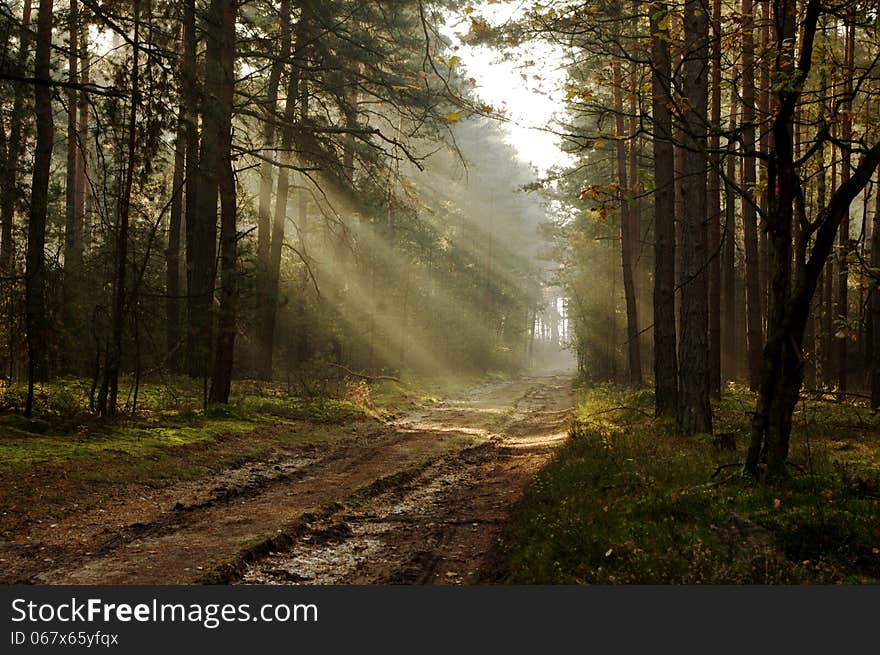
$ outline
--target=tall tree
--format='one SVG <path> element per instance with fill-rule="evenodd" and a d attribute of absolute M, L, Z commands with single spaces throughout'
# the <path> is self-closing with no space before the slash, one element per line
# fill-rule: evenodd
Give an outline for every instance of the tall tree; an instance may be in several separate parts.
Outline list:
<path fill-rule="evenodd" d="M 629 137 L 625 130 L 623 103 L 624 83 L 619 56 L 612 60 L 613 78 L 612 89 L 615 115 L 617 159 L 617 171 L 620 199 L 620 230 L 624 294 L 626 306 L 627 326 L 627 359 L 630 384 L 638 386 L 642 383 L 640 356 L 638 323 L 634 274 L 634 249 L 632 224 L 633 220 L 633 200 L 627 173 L 627 145 Z"/>
<path fill-rule="evenodd" d="M 172 175 L 172 196 L 169 214 L 168 237 L 165 256 L 166 262 L 166 352 L 172 369 L 179 370 L 177 352 L 181 343 L 182 318 L 181 313 L 181 276 L 180 267 L 181 245 L 181 234 L 183 223 L 183 205 L 186 147 L 186 131 L 184 114 L 185 108 L 182 102 L 178 114 L 174 153 L 174 159 Z"/>
<path fill-rule="evenodd" d="M 682 163 L 681 193 L 682 197 L 682 241 L 681 342 L 679 348 L 679 399 L 678 428 L 682 433 L 712 432 L 712 408 L 709 402 L 709 335 L 707 254 L 707 188 L 708 163 L 706 155 L 709 94 L 709 9 L 702 0 L 687 0 L 684 7 L 684 41 L 687 45 L 682 68 L 682 114 L 684 155 Z"/>
<path fill-rule="evenodd" d="M 275 303 L 275 293 L 272 289 L 271 262 L 270 254 L 273 230 L 271 201 L 274 176 L 274 168 L 271 158 L 275 158 L 277 110 L 280 83 L 285 64 L 291 58 L 291 0 L 281 0 L 278 36 L 280 42 L 279 49 L 271 64 L 265 101 L 265 111 L 266 117 L 263 127 L 263 136 L 264 146 L 267 150 L 267 157 L 260 163 L 260 187 L 258 211 L 258 261 L 260 265 L 260 276 L 262 301 L 264 305 Z M 257 375 L 263 379 L 270 379 L 272 374 L 273 343 L 270 338 L 275 329 L 263 324 L 258 332 Z M 285 122 L 284 129 L 290 126 Z M 294 102 L 288 97 L 287 102 Z"/>
<path fill-rule="evenodd" d="M 81 184 L 82 172 L 82 159 L 80 155 L 78 113 L 80 106 L 77 90 L 79 79 L 78 71 L 80 62 L 79 43 L 80 30 L 78 10 L 78 0 L 71 0 L 68 13 L 68 35 L 69 33 L 67 108 L 67 144 L 65 217 L 64 266 L 64 315 L 66 327 L 72 338 L 65 357 L 68 370 L 77 370 L 81 367 L 75 359 L 82 348 L 77 339 L 81 332 L 78 306 L 80 302 L 79 291 L 81 284 L 80 277 L 83 257 L 82 216 L 80 210 L 77 185 Z"/>
<path fill-rule="evenodd" d="M 650 13 L 652 88 L 654 195 L 654 231 L 655 235 L 654 254 L 654 325 L 653 330 L 654 344 L 655 410 L 658 416 L 675 417 L 678 406 L 677 353 L 675 318 L 675 249 L 674 147 L 672 142 L 671 87 L 672 68 L 669 47 L 668 16 L 669 8 L 665 2 L 653 2 Z"/>
<path fill-rule="evenodd" d="M 7 272 L 11 270 L 13 251 L 13 224 L 16 201 L 19 196 L 17 182 L 20 159 L 23 149 L 23 136 L 22 132 L 25 110 L 25 94 L 27 87 L 23 84 L 16 84 L 14 88 L 12 108 L 10 119 L 9 136 L 7 140 L 5 166 L 0 184 L 0 248 L 0 272 Z M 31 19 L 32 7 L 31 0 L 24 0 L 21 30 L 19 40 L 19 49 L 16 60 L 16 72 L 24 77 L 29 50 L 32 40 Z"/>
<path fill-rule="evenodd" d="M 722 0 L 712 0 L 711 63 L 712 68 L 711 83 L 711 134 L 709 142 L 711 163 L 708 180 L 708 247 L 710 260 L 708 273 L 709 301 L 709 352 L 710 392 L 720 396 L 721 388 L 721 268 L 722 261 L 721 250 L 721 161 L 720 146 L 721 114 L 722 50 L 721 46 L 722 32 Z"/>
<path fill-rule="evenodd" d="M 758 241 L 758 224 L 756 207 L 754 203 L 754 192 L 756 185 L 756 159 L 752 154 L 756 149 L 755 126 L 755 82 L 753 0 L 742 0 L 741 12 L 743 41 L 742 48 L 742 142 L 744 151 L 742 159 L 742 184 L 744 191 L 742 201 L 746 294 L 746 337 L 749 384 L 754 391 L 758 387 L 761 364 L 761 354 L 763 346 L 762 311 Z"/>
<path fill-rule="evenodd" d="M 796 109 L 813 64 L 813 47 L 818 19 L 823 10 L 822 0 L 808 0 L 802 26 L 799 55 L 795 58 L 796 0 L 773 0 L 774 12 L 779 21 L 776 37 L 776 71 L 782 83 L 775 86 L 777 108 L 772 123 L 774 147 L 769 154 L 768 217 L 771 263 L 771 299 L 768 315 L 768 339 L 764 351 L 760 387 L 745 468 L 747 475 L 758 476 L 763 465 L 766 476 L 775 477 L 785 475 L 793 416 L 803 379 L 803 335 L 812 300 L 821 271 L 831 251 L 837 233 L 849 210 L 850 204 L 869 182 L 880 160 L 880 141 L 864 150 L 864 154 L 848 179 L 833 190 L 827 205 L 820 209 L 815 221 L 807 223 L 802 200 L 802 183 L 796 169 L 792 126 Z M 796 206 L 798 219 L 807 232 L 795 253 L 792 247 L 792 226 Z"/>
<path fill-rule="evenodd" d="M 82 87 L 78 93 L 77 126 L 78 164 L 75 185 L 75 211 L 77 216 L 81 242 L 80 253 L 87 247 L 87 240 L 90 234 L 89 217 L 87 212 L 89 149 L 89 115 L 90 107 L 89 92 L 91 59 L 89 49 L 89 25 L 88 14 L 85 8 L 81 8 L 78 15 L 80 30 L 78 42 L 78 48 L 80 57 L 79 68 L 79 82 Z"/>
<path fill-rule="evenodd" d="M 724 377 L 728 379 L 738 379 L 738 358 L 737 339 L 739 320 L 736 310 L 736 217 L 737 213 L 735 183 L 737 171 L 736 140 L 729 135 L 727 146 L 727 155 L 724 187 L 725 191 L 725 214 L 721 257 L 722 261 L 721 281 L 722 293 L 722 368 Z M 736 85 L 731 85 L 730 94 L 730 135 L 735 134 L 737 126 L 737 115 L 738 101 Z"/>
<path fill-rule="evenodd" d="M 30 416 L 33 408 L 35 382 L 45 380 L 48 375 L 47 346 L 48 342 L 48 318 L 47 314 L 45 246 L 50 170 L 54 138 L 51 79 L 50 72 L 52 40 L 53 0 L 40 0 L 37 23 L 34 76 L 40 82 L 34 85 L 36 128 L 36 140 L 31 188 L 26 265 L 26 326 L 28 357 L 28 388 L 24 415 Z"/>
<path fill-rule="evenodd" d="M 842 152 L 841 171 L 841 183 L 845 185 L 850 178 L 852 165 L 851 146 L 853 128 L 852 101 L 854 66 L 855 30 L 853 11 L 851 7 L 845 23 L 843 87 L 843 96 L 840 103 Z M 848 257 L 853 248 L 850 237 L 850 213 L 848 208 L 843 217 L 839 230 L 839 254 L 837 272 L 837 318 L 846 328 L 849 314 L 849 299 L 848 295 L 849 279 Z M 849 338 L 837 338 L 835 342 L 836 358 L 836 367 L 838 378 L 838 392 L 842 395 L 846 394 L 848 385 L 847 366 L 847 353 Z M 850 333 L 850 329 L 845 329 L 841 332 L 845 335 Z"/>
<path fill-rule="evenodd" d="M 235 26 L 238 0 L 212 0 L 208 23 L 206 56 L 209 61 L 206 78 L 207 97 L 216 104 L 216 130 L 217 148 L 214 154 L 221 212 L 220 255 L 221 276 L 218 333 L 210 396 L 209 401 L 215 403 L 229 403 L 234 357 L 234 347 L 236 334 L 237 270 L 236 184 L 232 160 L 232 121 L 235 80 Z"/>
<path fill-rule="evenodd" d="M 876 185 L 876 196 L 871 239 L 871 258 L 870 263 L 874 273 L 872 281 L 872 289 L 869 298 L 869 304 L 871 332 L 869 336 L 871 343 L 871 356 L 869 361 L 871 406 L 875 408 L 880 408 L 880 276 L 875 273 L 880 270 L 880 174 L 878 174 Z"/>
<path fill-rule="evenodd" d="M 199 185 L 202 178 L 199 165 L 200 154 L 199 131 L 199 79 L 196 53 L 198 42 L 198 34 L 196 30 L 196 0 L 184 0 L 182 11 L 183 45 L 182 78 L 182 95 L 181 102 L 184 107 L 185 151 L 185 203 L 186 273 L 187 291 L 186 295 L 187 323 L 186 352 L 186 371 L 192 378 L 206 375 L 207 354 L 210 348 L 210 313 L 211 297 L 205 298 L 205 277 L 209 274 L 205 269 L 205 261 L 209 261 L 210 278 L 209 285 L 213 285 L 213 254 L 216 225 L 205 230 L 199 202 Z"/>
<path fill-rule="evenodd" d="M 206 52 L 203 96 L 200 103 L 201 133 L 198 166 L 196 170 L 196 210 L 193 218 L 191 259 L 188 315 L 192 348 L 191 374 L 207 381 L 209 374 L 209 364 L 213 348 L 214 294 L 215 288 L 219 182 L 224 159 L 225 134 L 224 73 L 221 51 L 223 40 L 224 1 L 212 0 L 205 19 Z"/>
<path fill-rule="evenodd" d="M 133 20 L 131 86 L 127 122 L 127 152 L 116 212 L 113 291 L 113 301 L 111 313 L 111 337 L 106 356 L 104 376 L 98 398 L 98 411 L 103 415 L 114 415 L 117 410 L 119 379 L 122 364 L 127 294 L 129 235 L 132 192 L 136 165 L 138 112 L 140 101 L 140 31 L 141 27 L 140 0 L 133 0 Z"/>

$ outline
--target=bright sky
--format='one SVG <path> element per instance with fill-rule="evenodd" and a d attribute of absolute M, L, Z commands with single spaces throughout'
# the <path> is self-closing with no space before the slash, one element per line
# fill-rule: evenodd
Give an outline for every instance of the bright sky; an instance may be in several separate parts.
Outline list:
<path fill-rule="evenodd" d="M 539 128 L 552 127 L 553 116 L 565 105 L 565 90 L 566 74 L 562 65 L 563 59 L 562 49 L 546 43 L 532 42 L 508 49 L 510 57 L 503 60 L 499 51 L 483 46 L 469 46 L 458 37 L 467 33 L 470 25 L 470 17 L 461 22 L 459 16 L 452 16 L 442 31 L 453 42 L 455 55 L 460 56 L 464 77 L 476 79 L 475 91 L 483 101 L 504 112 L 511 120 L 505 126 L 509 133 L 510 143 L 516 147 L 522 159 L 534 165 L 542 175 L 552 166 L 569 164 L 571 160 L 559 147 L 559 139 L 554 135 Z M 530 3 L 512 0 L 507 2 L 474 2 L 471 16 L 484 18 L 493 27 L 522 16 Z"/>

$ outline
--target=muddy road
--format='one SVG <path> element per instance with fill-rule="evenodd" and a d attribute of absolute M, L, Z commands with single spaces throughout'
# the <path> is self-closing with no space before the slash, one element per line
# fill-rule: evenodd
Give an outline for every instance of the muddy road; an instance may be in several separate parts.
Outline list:
<path fill-rule="evenodd" d="M 524 486 L 566 436 L 572 400 L 568 376 L 547 376 L 486 383 L 439 402 L 427 403 L 404 418 L 365 430 L 358 430 L 330 444 L 284 452 L 199 480 L 172 484 L 152 496 L 115 499 L 112 507 L 98 507 L 34 530 L 27 551 L 1 550 L 5 581 L 51 584 L 182 584 L 206 582 L 269 584 L 472 583 L 493 581 L 492 545 Z"/>

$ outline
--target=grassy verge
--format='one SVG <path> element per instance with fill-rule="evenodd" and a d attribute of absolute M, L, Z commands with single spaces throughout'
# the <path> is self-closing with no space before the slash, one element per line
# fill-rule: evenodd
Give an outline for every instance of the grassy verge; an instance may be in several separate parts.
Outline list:
<path fill-rule="evenodd" d="M 0 387 L 0 471 L 14 473 L 30 467 L 81 462 L 100 468 L 101 464 L 124 457 L 152 460 L 165 451 L 206 444 L 222 438 L 248 434 L 259 428 L 280 423 L 298 421 L 332 425 L 366 417 L 364 408 L 349 400 L 342 399 L 289 397 L 279 388 L 267 385 L 240 384 L 235 390 L 230 405 L 201 410 L 200 391 L 190 380 L 175 380 L 173 384 L 147 384 L 142 387 L 136 411 L 132 411 L 130 402 L 117 416 L 109 418 L 99 417 L 89 411 L 89 382 L 81 379 L 58 380 L 38 389 L 33 418 L 25 418 L 19 411 L 23 405 L 24 389 L 20 386 Z"/>
<path fill-rule="evenodd" d="M 0 540 L 22 538 L 31 523 L 96 506 L 130 488 L 158 488 L 177 481 L 197 479 L 280 452 L 330 443 L 376 427 L 373 410 L 355 398 L 302 398 L 289 395 L 285 386 L 245 382 L 234 385 L 231 404 L 202 410 L 200 385 L 187 379 L 168 380 L 165 384 L 151 383 L 142 386 L 135 412 L 130 397 L 116 417 L 99 417 L 89 411 L 89 380 L 67 379 L 39 387 L 32 419 L 23 417 L 24 387 L 0 387 Z"/>
<path fill-rule="evenodd" d="M 583 390 L 570 438 L 532 484 L 502 537 L 500 554 L 508 583 L 655 584 L 878 583 L 880 574 L 880 417 L 863 407 L 817 402 L 803 402 L 795 419 L 791 478 L 771 487 L 749 484 L 741 478 L 737 464 L 744 456 L 752 398 L 746 390 L 730 388 L 716 407 L 716 431 L 736 435 L 737 451 L 717 450 L 710 435 L 681 438 L 668 421 L 653 419 L 651 392 L 630 392 L 607 385 Z"/>

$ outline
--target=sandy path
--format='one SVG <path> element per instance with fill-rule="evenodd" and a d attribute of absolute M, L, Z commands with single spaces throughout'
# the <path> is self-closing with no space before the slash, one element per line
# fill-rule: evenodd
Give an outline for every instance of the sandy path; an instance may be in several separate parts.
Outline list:
<path fill-rule="evenodd" d="M 453 402 L 405 422 L 400 429 L 469 430 L 483 431 L 485 438 L 476 445 L 437 459 L 417 477 L 389 490 L 354 510 L 346 508 L 309 525 L 309 530 L 288 549 L 261 559 L 246 569 L 241 582 L 264 584 L 432 584 L 470 584 L 493 581 L 496 573 L 491 550 L 513 504 L 519 499 L 526 483 L 544 463 L 567 434 L 568 417 L 572 401 L 569 379 L 561 377 L 524 379 L 513 384 L 500 387 L 471 400 Z"/>
<path fill-rule="evenodd" d="M 208 580 L 291 583 L 474 582 L 490 576 L 487 555 L 498 530 L 529 477 L 543 464 L 553 447 L 564 437 L 571 400 L 569 378 L 548 376 L 480 385 L 453 399 L 428 405 L 402 420 L 322 447 L 306 447 L 228 470 L 195 484 L 192 480 L 165 488 L 157 498 L 128 497 L 112 512 L 99 508 L 42 528 L 16 581 L 56 584 L 119 584 L 192 583 Z M 286 551 L 268 554 L 265 544 L 281 534 Z"/>

